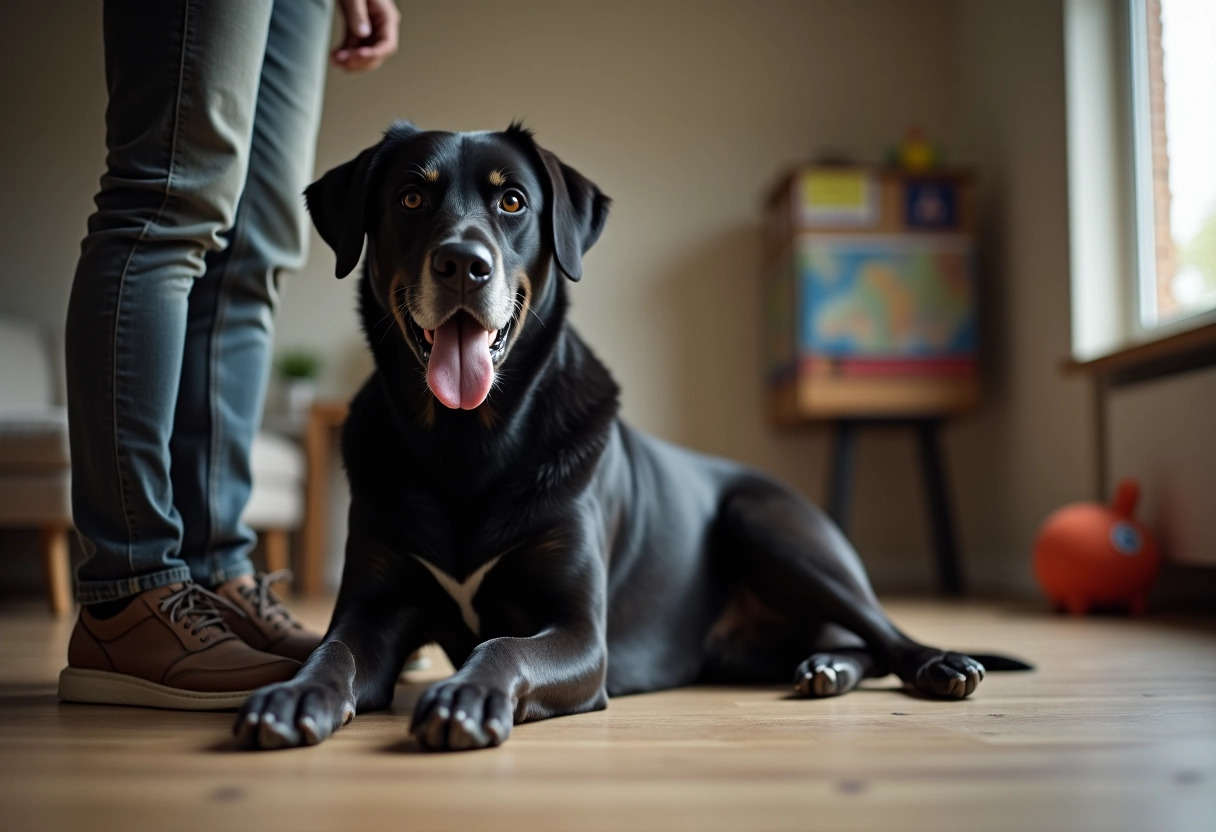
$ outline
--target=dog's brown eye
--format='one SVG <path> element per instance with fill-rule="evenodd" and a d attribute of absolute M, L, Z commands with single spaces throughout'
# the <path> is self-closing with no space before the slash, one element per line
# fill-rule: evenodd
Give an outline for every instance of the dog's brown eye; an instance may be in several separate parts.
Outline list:
<path fill-rule="evenodd" d="M 401 203 L 403 207 L 409 210 L 415 210 L 421 207 L 423 203 L 423 198 L 421 193 L 414 189 L 410 189 L 403 194 L 401 198 Z"/>
<path fill-rule="evenodd" d="M 500 209 L 507 213 L 518 213 L 525 207 L 523 202 L 522 195 L 515 191 L 507 191 L 501 198 L 499 204 Z"/>

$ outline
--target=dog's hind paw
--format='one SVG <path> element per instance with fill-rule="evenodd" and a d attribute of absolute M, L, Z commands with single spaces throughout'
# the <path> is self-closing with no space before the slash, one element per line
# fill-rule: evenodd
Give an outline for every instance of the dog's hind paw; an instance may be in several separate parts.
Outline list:
<path fill-rule="evenodd" d="M 985 669 L 981 663 L 971 657 L 955 652 L 945 652 L 930 658 L 917 668 L 912 684 L 913 688 L 919 693 L 937 698 L 952 699 L 962 699 L 972 694 L 984 677 Z"/>
<path fill-rule="evenodd" d="M 411 731 L 418 744 L 432 750 L 469 750 L 500 745 L 509 737 L 513 723 L 512 709 L 507 694 L 500 690 L 476 684 L 448 680 L 436 683 L 426 690 L 416 706 L 411 723 Z"/>
<path fill-rule="evenodd" d="M 795 692 L 803 696 L 820 698 L 844 694 L 854 689 L 864 676 L 863 669 L 855 658 L 831 653 L 816 653 L 800 664 L 795 672 L 794 684 Z"/>

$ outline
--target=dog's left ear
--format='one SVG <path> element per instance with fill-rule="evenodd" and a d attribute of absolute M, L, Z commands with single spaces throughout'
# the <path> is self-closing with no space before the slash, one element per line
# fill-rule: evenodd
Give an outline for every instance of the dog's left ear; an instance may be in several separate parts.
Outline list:
<path fill-rule="evenodd" d="M 598 239 L 604 227 L 611 201 L 596 185 L 577 171 L 562 162 L 552 153 L 536 145 L 536 150 L 544 166 L 550 185 L 550 196 L 546 219 L 551 223 L 555 259 L 561 272 L 573 282 L 582 278 L 582 256 Z"/>

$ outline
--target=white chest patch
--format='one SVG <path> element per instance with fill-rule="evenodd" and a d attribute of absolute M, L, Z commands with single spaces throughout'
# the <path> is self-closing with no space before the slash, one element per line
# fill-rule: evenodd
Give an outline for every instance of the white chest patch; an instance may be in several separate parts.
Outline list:
<path fill-rule="evenodd" d="M 497 556 L 480 567 L 463 582 L 458 582 L 448 574 L 421 557 L 413 556 L 428 569 L 440 585 L 452 598 L 458 604 L 463 620 L 475 635 L 479 635 L 479 616 L 473 608 L 472 603 L 486 574 L 496 565 L 502 556 Z"/>

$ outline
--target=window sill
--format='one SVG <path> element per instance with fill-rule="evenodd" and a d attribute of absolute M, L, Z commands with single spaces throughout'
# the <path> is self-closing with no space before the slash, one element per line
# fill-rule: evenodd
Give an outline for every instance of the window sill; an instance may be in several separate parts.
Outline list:
<path fill-rule="evenodd" d="M 1216 321 L 1147 342 L 1135 344 L 1108 354 L 1082 361 L 1071 359 L 1064 361 L 1064 370 L 1068 373 L 1087 373 L 1099 376 L 1112 385 L 1131 383 L 1216 364 Z"/>

